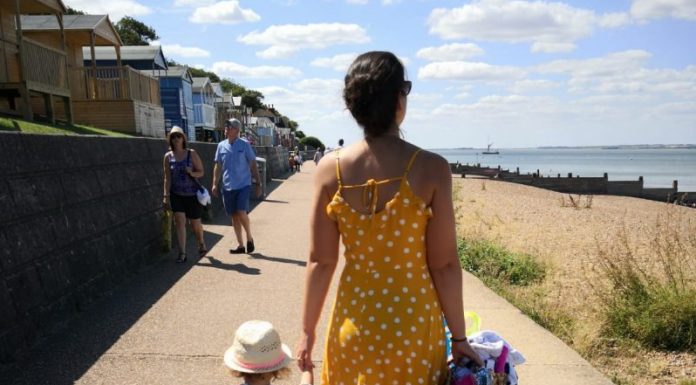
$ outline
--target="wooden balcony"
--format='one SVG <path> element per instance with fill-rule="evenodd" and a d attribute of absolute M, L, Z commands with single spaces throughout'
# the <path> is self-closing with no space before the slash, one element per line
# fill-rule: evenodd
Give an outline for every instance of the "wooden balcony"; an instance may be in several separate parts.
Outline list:
<path fill-rule="evenodd" d="M 29 39 L 24 39 L 23 46 L 21 53 L 25 71 L 24 77 L 27 83 L 27 88 L 31 91 L 35 91 L 53 95 L 70 96 L 70 90 L 68 86 L 68 79 L 66 71 L 66 64 L 67 58 L 65 53 L 55 49 L 43 45 Z"/>
<path fill-rule="evenodd" d="M 198 127 L 202 126 L 202 127 L 211 129 L 216 127 L 216 110 L 214 106 L 207 104 L 194 104 L 194 124 Z"/>
<path fill-rule="evenodd" d="M 96 70 L 90 67 L 71 67 L 70 72 L 70 82 L 73 100 L 130 100 L 139 101 L 161 106 L 159 80 L 126 66 L 121 67 L 97 67 Z"/>

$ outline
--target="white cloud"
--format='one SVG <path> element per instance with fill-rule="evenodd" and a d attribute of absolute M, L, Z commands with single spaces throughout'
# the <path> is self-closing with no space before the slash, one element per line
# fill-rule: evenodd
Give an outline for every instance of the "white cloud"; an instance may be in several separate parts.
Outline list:
<path fill-rule="evenodd" d="M 541 92 L 556 88 L 560 86 L 558 83 L 551 81 L 543 79 L 525 79 L 514 82 L 510 88 L 510 91 L 515 94 L 523 94 L 537 92 Z"/>
<path fill-rule="evenodd" d="M 521 78 L 525 75 L 525 71 L 516 67 L 506 66 L 496 66 L 485 63 L 477 62 L 453 61 L 447 62 L 436 62 L 430 63 L 420 68 L 418 72 L 418 78 L 422 80 L 435 79 L 461 80 L 472 81 L 501 81 Z"/>
<path fill-rule="evenodd" d="M 115 22 L 119 20 L 126 15 L 131 17 L 149 14 L 153 11 L 148 7 L 135 0 L 64 0 L 65 5 L 78 10 L 83 11 L 89 14 L 108 14 L 111 20 Z"/>
<path fill-rule="evenodd" d="M 473 57 L 482 55 L 484 51 L 478 45 L 470 43 L 465 44 L 459 43 L 454 43 L 452 44 L 448 44 L 437 47 L 427 47 L 419 50 L 416 55 L 418 57 L 430 61 L 462 61 L 467 60 Z"/>
<path fill-rule="evenodd" d="M 188 58 L 199 57 L 210 57 L 210 52 L 204 49 L 196 47 L 190 47 L 182 46 L 178 44 L 163 44 L 159 41 L 153 41 L 150 45 L 161 45 L 164 54 L 167 57 L 171 56 Z"/>
<path fill-rule="evenodd" d="M 630 12 L 632 16 L 638 19 L 647 19 L 670 18 L 690 20 L 696 20 L 696 3 L 692 0 L 634 0 Z"/>
<path fill-rule="evenodd" d="M 533 42 L 531 50 L 533 52 L 551 53 L 566 52 L 571 52 L 576 49 L 576 45 L 572 43 L 547 42 Z"/>
<path fill-rule="evenodd" d="M 368 0 L 346 0 L 347 3 L 352 4 L 364 5 L 368 3 L 370 1 Z"/>
<path fill-rule="evenodd" d="M 255 22 L 261 20 L 260 16 L 250 9 L 242 9 L 238 0 L 230 0 L 217 2 L 213 4 L 197 8 L 192 15 L 189 20 L 194 23 L 205 24 L 236 24 L 244 22 Z"/>
<path fill-rule="evenodd" d="M 630 15 L 627 13 L 608 13 L 610 14 L 605 14 L 600 17 L 599 21 L 599 25 L 606 28 L 614 28 L 629 24 L 632 22 Z"/>
<path fill-rule="evenodd" d="M 215 3 L 215 0 L 175 0 L 174 2 L 174 6 L 180 7 L 195 6 L 201 6 L 210 5 Z"/>
<path fill-rule="evenodd" d="M 361 44 L 371 41 L 365 30 L 357 24 L 325 23 L 316 24 L 297 25 L 291 24 L 270 26 L 262 32 L 255 31 L 238 38 L 239 42 L 250 45 L 266 45 L 271 47 L 256 54 L 263 58 L 277 58 L 288 57 L 303 49 L 321 49 L 340 44 Z"/>
<path fill-rule="evenodd" d="M 337 71 L 342 72 L 346 72 L 350 65 L 359 54 L 353 53 L 348 53 L 346 54 L 339 54 L 332 57 L 323 57 L 314 59 L 310 64 L 316 67 L 331 68 Z"/>
<path fill-rule="evenodd" d="M 301 71 L 293 67 L 283 66 L 263 66 L 251 67 L 228 61 L 213 62 L 212 71 L 223 77 L 240 78 L 293 78 L 301 75 Z"/>
<path fill-rule="evenodd" d="M 561 3 L 519 1 L 479 0 L 458 8 L 449 9 L 437 8 L 432 11 L 428 19 L 431 33 L 445 39 L 457 39 L 466 38 L 480 40 L 519 43 L 525 42 L 536 43 L 536 52 L 553 52 L 553 48 L 565 52 L 573 47 L 573 43 L 592 34 L 594 28 L 599 22 L 601 18 L 592 11 L 577 8 Z"/>
<path fill-rule="evenodd" d="M 627 94 L 633 93 L 652 94 L 665 94 L 684 99 L 696 99 L 696 66 L 688 66 L 684 70 L 670 69 L 654 69 L 646 68 L 645 64 L 652 55 L 646 51 L 638 50 L 630 50 L 609 54 L 603 57 L 580 60 L 560 60 L 537 66 L 535 70 L 542 74 L 562 74 L 568 76 L 568 91 L 572 93 Z"/>

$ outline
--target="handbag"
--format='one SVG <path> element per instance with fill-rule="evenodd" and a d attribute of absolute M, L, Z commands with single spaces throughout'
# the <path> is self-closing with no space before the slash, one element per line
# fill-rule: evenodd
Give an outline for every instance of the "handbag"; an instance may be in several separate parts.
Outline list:
<path fill-rule="evenodd" d="M 207 189 L 195 178 L 189 174 L 188 174 L 190 178 L 194 181 L 198 188 L 196 194 L 197 199 L 200 204 L 205 207 L 211 204 L 212 202 L 210 195 Z M 187 155 L 187 164 L 191 164 L 190 159 L 190 150 L 188 150 Z"/>

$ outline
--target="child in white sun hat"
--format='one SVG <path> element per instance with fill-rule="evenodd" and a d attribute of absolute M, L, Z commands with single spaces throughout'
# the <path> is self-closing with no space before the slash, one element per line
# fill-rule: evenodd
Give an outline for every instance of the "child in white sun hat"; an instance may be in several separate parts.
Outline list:
<path fill-rule="evenodd" d="M 272 324 L 266 321 L 252 320 L 244 323 L 237 329 L 232 346 L 228 348 L 224 355 L 224 362 L 234 376 L 243 378 L 245 385 L 270 385 L 272 380 L 287 376 L 290 371 L 287 367 L 291 360 L 291 352 L 287 345 L 283 344 L 278 333 L 274 328 Z"/>

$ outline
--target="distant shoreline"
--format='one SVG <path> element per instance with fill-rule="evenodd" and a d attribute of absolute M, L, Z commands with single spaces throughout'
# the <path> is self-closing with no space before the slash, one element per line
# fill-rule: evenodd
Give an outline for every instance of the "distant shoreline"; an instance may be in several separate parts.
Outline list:
<path fill-rule="evenodd" d="M 696 149 L 696 144 L 640 144 L 638 145 L 608 145 L 586 146 L 548 146 L 530 147 L 508 148 L 496 148 L 496 150 L 530 149 L 539 149 L 543 150 L 548 149 L 602 149 L 611 150 L 634 149 Z M 485 150 L 484 148 L 464 147 L 459 148 L 434 148 L 429 150 Z"/>

